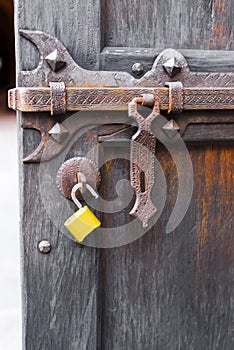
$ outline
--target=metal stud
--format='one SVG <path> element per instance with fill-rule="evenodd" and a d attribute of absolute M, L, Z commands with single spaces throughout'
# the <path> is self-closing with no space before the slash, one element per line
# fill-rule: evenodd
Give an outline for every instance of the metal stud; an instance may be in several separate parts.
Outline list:
<path fill-rule="evenodd" d="M 49 133 L 54 140 L 58 143 L 60 143 L 66 138 L 69 133 L 67 129 L 61 124 L 60 123 L 56 123 L 49 132 Z"/>
<path fill-rule="evenodd" d="M 182 68 L 181 64 L 177 61 L 175 57 L 172 57 L 172 58 L 166 61 L 163 65 L 163 67 L 167 74 L 171 77 L 173 77 L 180 72 Z"/>
<path fill-rule="evenodd" d="M 50 242 L 47 240 L 43 240 L 38 243 L 38 248 L 39 252 L 43 253 L 44 254 L 48 254 L 51 250 L 52 248 Z"/>
<path fill-rule="evenodd" d="M 163 130 L 170 131 L 179 131 L 180 129 L 180 128 L 176 122 L 174 122 L 176 121 L 172 119 L 166 123 L 162 128 Z"/>
<path fill-rule="evenodd" d="M 132 66 L 132 71 L 135 75 L 139 76 L 143 74 L 144 70 L 144 68 L 142 64 L 137 62 L 138 63 L 134 63 Z"/>
<path fill-rule="evenodd" d="M 47 56 L 46 55 L 45 59 L 47 63 L 54 72 L 58 71 L 66 65 L 66 62 L 60 59 L 59 58 L 58 54 L 58 50 L 56 49 Z"/>
<path fill-rule="evenodd" d="M 170 138 L 172 138 L 176 133 L 176 132 L 180 130 L 180 128 L 176 122 L 174 122 L 176 121 L 172 119 L 166 123 L 162 128 L 166 135 Z"/>

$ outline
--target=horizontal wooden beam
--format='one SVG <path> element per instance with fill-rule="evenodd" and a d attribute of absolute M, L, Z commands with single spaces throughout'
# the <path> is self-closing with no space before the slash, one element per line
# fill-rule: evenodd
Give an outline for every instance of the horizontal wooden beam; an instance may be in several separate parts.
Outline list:
<path fill-rule="evenodd" d="M 141 62 L 144 67 L 144 73 L 150 70 L 156 58 L 165 48 L 158 49 L 152 48 L 117 47 L 104 47 L 100 55 L 100 62 L 101 66 L 100 69 L 107 70 L 112 70 L 114 65 L 118 71 L 125 71 L 131 73 L 131 67 L 134 62 Z M 188 63 L 192 72 L 228 72 L 226 73 L 234 72 L 234 51 L 214 50 L 200 50 L 178 49 L 177 51 L 183 55 Z"/>

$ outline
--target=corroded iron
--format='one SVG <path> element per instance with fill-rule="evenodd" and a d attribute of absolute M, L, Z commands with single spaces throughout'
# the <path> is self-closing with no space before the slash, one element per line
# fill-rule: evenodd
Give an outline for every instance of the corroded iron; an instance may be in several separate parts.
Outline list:
<path fill-rule="evenodd" d="M 47 63 L 54 72 L 56 72 L 61 69 L 66 65 L 66 61 L 65 63 L 64 61 L 59 59 L 58 52 L 57 50 L 52 51 L 49 55 L 45 57 L 45 59 Z"/>
<path fill-rule="evenodd" d="M 23 71 L 19 73 L 18 82 L 19 87 L 9 91 L 9 107 L 24 112 L 52 112 L 52 114 L 81 110 L 127 110 L 129 104 L 134 97 L 152 93 L 158 102 L 160 110 L 175 111 L 186 110 L 229 110 L 234 109 L 234 73 L 209 73 L 191 72 L 187 62 L 183 55 L 174 49 L 167 49 L 160 53 L 154 63 L 151 70 L 138 79 L 125 72 L 99 71 L 90 71 L 82 68 L 75 62 L 61 42 L 51 35 L 38 31 L 20 30 L 20 34 L 36 45 L 40 53 L 40 61 L 38 67 L 32 71 Z M 25 162 L 39 162 L 43 160 L 48 160 L 60 153 L 80 126 L 74 129 L 70 128 L 68 137 L 60 144 L 53 137 L 53 133 L 48 133 L 54 125 L 53 119 L 48 120 L 37 113 L 33 115 L 23 113 L 22 118 L 22 128 L 35 128 L 40 131 L 42 136 L 40 145 L 33 153 L 24 159 Z M 211 116 L 207 119 L 195 118 L 193 122 L 215 123 L 218 118 Z M 180 131 L 182 135 L 190 121 L 186 118 L 179 121 Z M 178 81 L 183 84 L 183 88 L 178 89 L 171 83 L 176 83 L 178 88 Z M 43 151 L 49 144 L 50 151 L 42 156 Z M 60 89 L 62 82 L 67 86 Z M 233 122 L 233 117 L 229 117 L 229 122 Z M 167 81 L 169 88 L 164 86 Z M 90 118 L 86 124 L 91 122 Z"/>
<path fill-rule="evenodd" d="M 49 131 L 49 135 L 51 135 L 54 140 L 58 143 L 61 143 L 67 137 L 69 133 L 67 129 L 60 123 L 56 123 Z"/>
<path fill-rule="evenodd" d="M 175 121 L 175 120 L 172 119 L 166 123 L 162 128 L 163 130 L 170 131 L 179 131 L 180 129 L 178 125 Z"/>
<path fill-rule="evenodd" d="M 58 172 L 56 180 L 57 187 L 62 195 L 71 200 L 71 193 L 72 189 L 78 182 L 82 183 L 84 178 L 86 183 L 88 183 L 91 187 L 96 188 L 100 185 L 101 177 L 99 170 L 97 166 L 94 162 L 89 159 L 82 157 L 76 157 L 70 159 L 63 163 Z M 81 192 L 77 192 L 77 199 L 82 200 Z M 84 188 L 81 190 L 84 191 Z"/>
<path fill-rule="evenodd" d="M 169 102 L 168 113 L 173 112 L 182 112 L 184 108 L 184 98 L 183 85 L 182 83 L 178 81 L 179 82 L 166 82 L 165 85 L 169 87 Z"/>
<path fill-rule="evenodd" d="M 131 68 L 137 78 L 125 72 L 91 71 L 81 68 L 72 58 L 62 43 L 52 36 L 42 32 L 21 30 L 20 33 L 36 45 L 40 53 L 40 61 L 38 67 L 32 71 L 24 71 L 19 73 L 18 82 L 19 87 L 9 91 L 9 107 L 24 112 L 50 112 L 53 118 L 49 118 L 45 115 L 41 117 L 40 113 L 22 115 L 22 127 L 38 129 L 41 133 L 41 142 L 35 151 L 23 160 L 27 162 L 38 162 L 44 160 L 48 160 L 57 155 L 64 149 L 77 130 L 93 122 L 98 125 L 97 119 L 91 117 L 83 121 L 79 118 L 78 122 L 69 123 L 69 118 L 64 118 L 62 128 L 55 116 L 64 114 L 68 111 L 109 110 L 129 110 L 129 116 L 137 122 L 138 130 L 133 136 L 131 142 L 131 183 L 136 192 L 136 202 L 130 214 L 140 219 L 145 227 L 157 210 L 151 199 L 151 191 L 154 184 L 154 173 L 156 140 L 151 128 L 152 121 L 160 114 L 160 110 L 166 110 L 170 113 L 191 110 L 234 110 L 234 73 L 205 73 L 191 72 L 186 60 L 180 53 L 172 49 L 165 49 L 156 59 L 151 70 L 142 76 L 143 71 L 140 65 Z M 76 158 L 64 163 L 59 171 L 57 179 L 58 188 L 63 195 L 70 199 L 71 189 L 77 181 L 77 173 L 83 174 L 89 183 L 95 187 L 100 181 L 100 175 L 98 169 L 89 161 Z M 172 137 L 178 129 L 182 136 L 186 128 L 191 122 L 187 117 L 169 121 L 161 128 Z M 137 107 L 138 102 L 148 106 L 153 105 L 153 112 L 145 119 L 138 113 Z M 197 116 L 192 123 L 215 123 L 217 117 L 204 118 Z M 227 117 L 228 122 L 234 122 L 233 115 Z"/>
<path fill-rule="evenodd" d="M 127 110 L 129 102 L 136 96 L 141 96 L 144 94 L 153 94 L 158 100 L 161 110 L 169 110 L 171 105 L 176 101 L 171 100 L 170 93 L 170 89 L 163 87 L 148 87 L 142 88 L 138 87 L 130 88 L 119 87 L 115 88 L 94 88 L 72 87 L 66 87 L 66 110 L 69 112 L 93 110 Z M 196 88 L 184 87 L 182 91 L 183 97 L 183 110 L 214 110 L 218 109 L 227 110 L 234 109 L 234 87 L 226 88 L 216 87 L 218 88 Z M 49 88 L 18 88 L 9 91 L 9 105 L 11 108 L 25 112 L 51 112 L 51 92 Z M 65 110 L 61 112 L 66 113 Z M 59 102 L 57 98 L 57 103 Z"/>
<path fill-rule="evenodd" d="M 98 71 L 91 71 L 81 68 L 72 58 L 62 43 L 57 39 L 50 35 L 40 31 L 20 30 L 20 34 L 36 45 L 40 53 L 40 61 L 38 66 L 33 72 L 29 71 L 23 71 L 19 73 L 19 87 L 47 87 L 51 81 L 65 81 L 67 86 L 71 86 L 95 88 L 106 86 L 113 87 L 155 87 L 164 86 L 165 82 L 170 78 L 165 70 L 163 66 L 169 60 L 173 58 L 179 63 L 181 69 L 175 77 L 171 77 L 171 81 L 181 81 L 185 87 L 229 87 L 233 86 L 234 73 L 209 73 L 191 72 L 187 62 L 183 55 L 174 49 L 166 49 L 159 54 L 154 63 L 151 70 L 139 79 L 136 79 L 129 74 L 124 72 Z M 66 62 L 66 66 L 62 70 L 55 71 L 49 67 L 46 61 L 46 57 L 56 49 L 60 61 Z"/>
<path fill-rule="evenodd" d="M 50 99 L 51 111 L 51 115 L 60 114 L 65 114 L 67 109 L 66 105 L 67 103 L 66 94 L 66 90 L 64 82 L 51 82 L 49 83 L 50 89 Z"/>
<path fill-rule="evenodd" d="M 131 143 L 131 168 L 130 177 L 132 186 L 135 190 L 136 196 L 135 204 L 130 214 L 142 221 L 144 227 L 148 227 L 148 222 L 155 214 L 157 210 L 151 199 L 151 193 L 155 180 L 155 157 L 156 139 L 151 130 L 151 124 L 156 117 L 159 116 L 159 107 L 157 101 L 154 106 L 152 113 L 145 119 L 137 110 L 138 103 L 144 104 L 144 99 L 140 97 L 141 98 L 134 98 L 130 104 L 129 102 L 129 117 L 135 119 L 138 125 L 138 131 L 133 135 Z"/>
<path fill-rule="evenodd" d="M 182 60 L 178 61 L 175 57 L 172 57 L 163 64 L 163 67 L 167 73 L 170 77 L 174 77 L 176 75 L 181 71 L 183 64 Z"/>

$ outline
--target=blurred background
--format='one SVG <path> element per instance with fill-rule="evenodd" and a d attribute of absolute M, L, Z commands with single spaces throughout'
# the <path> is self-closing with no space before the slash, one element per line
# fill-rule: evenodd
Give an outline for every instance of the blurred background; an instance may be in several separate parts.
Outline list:
<path fill-rule="evenodd" d="M 21 318 L 20 295 L 20 259 L 19 248 L 18 209 L 18 174 L 17 151 L 17 139 L 16 120 L 15 113 L 7 109 L 7 90 L 15 86 L 15 64 L 14 41 L 14 21 L 13 0 L 0 0 L 0 161 L 0 244 L 1 248 L 0 255 L 0 350 L 21 350 Z"/>

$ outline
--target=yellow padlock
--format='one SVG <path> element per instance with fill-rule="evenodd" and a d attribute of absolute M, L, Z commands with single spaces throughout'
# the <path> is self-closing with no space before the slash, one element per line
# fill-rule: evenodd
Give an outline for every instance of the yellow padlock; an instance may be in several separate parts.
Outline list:
<path fill-rule="evenodd" d="M 73 200 L 78 207 L 79 209 L 69 218 L 65 221 L 64 226 L 68 229 L 78 242 L 82 242 L 84 239 L 86 237 L 94 230 L 99 227 L 100 227 L 101 223 L 98 218 L 94 215 L 90 209 L 86 206 L 83 207 L 76 197 L 75 194 L 78 189 L 82 187 L 82 183 L 78 183 L 73 187 L 71 195 Z M 95 198 L 98 198 L 98 194 L 94 191 L 90 185 L 86 184 L 87 189 L 93 194 Z"/>

